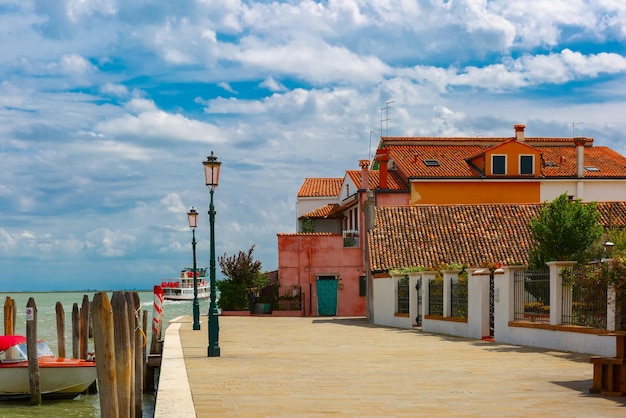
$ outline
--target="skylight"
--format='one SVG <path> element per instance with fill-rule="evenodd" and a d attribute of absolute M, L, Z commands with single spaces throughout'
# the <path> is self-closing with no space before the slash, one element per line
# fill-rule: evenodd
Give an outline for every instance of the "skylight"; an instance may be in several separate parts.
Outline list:
<path fill-rule="evenodd" d="M 601 170 L 600 169 L 594 166 L 586 166 L 584 167 L 585 171 L 597 172 Z"/>
<path fill-rule="evenodd" d="M 423 161 L 426 166 L 432 167 L 436 167 L 441 165 L 440 164 L 437 160 L 433 159 L 427 159 Z"/>

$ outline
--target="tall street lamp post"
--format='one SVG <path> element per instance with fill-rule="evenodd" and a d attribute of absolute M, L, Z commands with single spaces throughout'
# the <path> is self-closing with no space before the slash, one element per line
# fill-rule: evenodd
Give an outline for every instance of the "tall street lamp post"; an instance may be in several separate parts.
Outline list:
<path fill-rule="evenodd" d="M 200 330 L 199 313 L 198 291 L 197 282 L 197 274 L 196 251 L 195 229 L 197 226 L 198 213 L 193 206 L 187 214 L 190 228 L 192 229 L 192 234 L 193 264 L 193 285 L 194 289 L 193 310 L 193 330 Z"/>
<path fill-rule="evenodd" d="M 209 339 L 208 352 L 208 357 L 220 357 L 218 313 L 216 303 L 216 270 L 214 225 L 215 221 L 215 211 L 213 201 L 214 190 L 218 186 L 221 162 L 219 162 L 211 150 L 211 155 L 207 157 L 207 160 L 203 162 L 205 174 L 206 186 L 210 188 L 210 204 L 209 208 L 210 230 L 210 296 L 208 341 Z"/>

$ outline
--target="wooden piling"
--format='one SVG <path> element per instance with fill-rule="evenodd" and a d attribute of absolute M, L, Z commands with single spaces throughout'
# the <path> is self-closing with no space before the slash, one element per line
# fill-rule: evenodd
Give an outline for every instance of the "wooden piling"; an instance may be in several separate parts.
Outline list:
<path fill-rule="evenodd" d="M 113 309 L 115 349 L 118 400 L 120 416 L 130 417 L 131 405 L 131 387 L 133 387 L 131 379 L 132 360 L 131 353 L 131 349 L 127 303 L 124 292 L 117 291 L 113 293 L 111 302 Z"/>
<path fill-rule="evenodd" d="M 131 293 L 132 300 L 133 316 L 135 324 L 134 333 L 134 378 L 134 390 L 133 394 L 135 407 L 134 408 L 134 416 L 137 418 L 141 418 L 143 410 L 143 400 L 142 396 L 143 390 L 143 366 L 144 368 L 142 349 L 144 345 L 144 338 L 142 333 L 140 313 L 141 313 L 141 306 L 139 294 L 136 291 Z"/>
<path fill-rule="evenodd" d="M 26 326 L 27 352 L 30 390 L 31 394 L 31 405 L 42 405 L 42 397 L 40 387 L 40 375 L 38 362 L 37 337 L 37 310 L 34 298 L 30 297 L 26 306 L 26 316 L 27 321 Z"/>
<path fill-rule="evenodd" d="M 99 390 L 100 412 L 102 418 L 120 418 L 120 410 L 118 402 L 115 348 L 113 309 L 110 303 L 106 292 L 100 292 L 95 295 L 93 301 L 94 344 L 97 357 L 96 362 L 98 386 Z"/>
<path fill-rule="evenodd" d="M 89 336 L 89 326 L 90 306 L 90 302 L 88 296 L 84 294 L 83 298 L 82 303 L 80 310 L 80 359 L 87 359 Z"/>
<path fill-rule="evenodd" d="M 72 310 L 72 357 L 76 359 L 80 359 L 80 320 L 78 304 L 74 302 Z"/>
<path fill-rule="evenodd" d="M 15 301 L 11 297 L 7 296 L 5 301 L 4 308 L 4 335 L 14 335 L 15 331 L 16 311 Z"/>
<path fill-rule="evenodd" d="M 55 306 L 56 316 L 57 336 L 58 352 L 58 356 L 63 358 L 66 357 L 66 350 L 65 327 L 65 314 L 63 306 L 61 302 L 57 302 Z"/>

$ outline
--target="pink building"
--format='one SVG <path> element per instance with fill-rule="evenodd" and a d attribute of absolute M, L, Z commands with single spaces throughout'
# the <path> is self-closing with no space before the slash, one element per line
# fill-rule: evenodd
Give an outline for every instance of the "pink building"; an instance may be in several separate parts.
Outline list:
<path fill-rule="evenodd" d="M 308 316 L 362 316 L 366 314 L 366 306 L 365 223 L 362 207 L 367 197 L 367 189 L 377 189 L 376 205 L 408 205 L 408 186 L 396 172 L 369 170 L 370 161 L 360 160 L 361 170 L 348 170 L 343 178 L 306 178 L 299 191 L 297 209 L 298 233 L 278 233 L 278 272 L 281 289 L 300 285 L 304 304 L 303 313 Z M 377 158 L 386 158 L 382 152 Z"/>

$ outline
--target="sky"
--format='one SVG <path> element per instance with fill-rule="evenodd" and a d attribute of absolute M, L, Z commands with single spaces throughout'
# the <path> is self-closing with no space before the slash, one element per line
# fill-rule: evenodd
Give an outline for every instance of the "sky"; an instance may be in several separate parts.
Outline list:
<path fill-rule="evenodd" d="M 101 290 L 148 289 L 192 264 L 191 232 L 185 213 L 193 206 L 201 214 L 196 232 L 198 265 L 209 266 L 209 192 L 205 185 L 202 162 L 213 151 L 222 163 L 221 181 L 214 194 L 216 213 L 216 256 L 232 255 L 255 246 L 253 254 L 267 272 L 277 268 L 277 233 L 296 231 L 295 207 L 297 191 L 306 177 L 341 177 L 373 153 L 380 135 L 394 136 L 514 136 L 513 124 L 526 124 L 526 136 L 585 136 L 626 155 L 626 3 L 622 0 L 379 0 L 293 1 L 201 0 L 0 0 L 0 291 Z"/>

